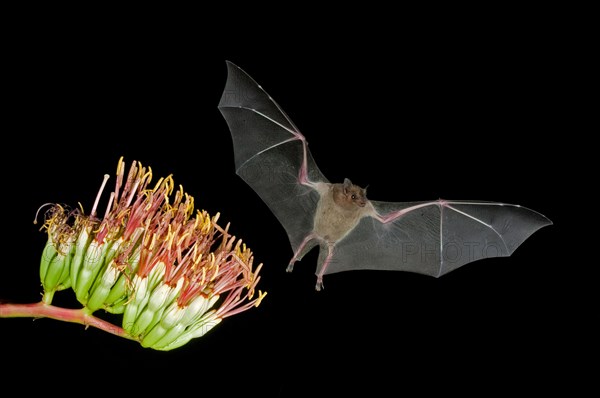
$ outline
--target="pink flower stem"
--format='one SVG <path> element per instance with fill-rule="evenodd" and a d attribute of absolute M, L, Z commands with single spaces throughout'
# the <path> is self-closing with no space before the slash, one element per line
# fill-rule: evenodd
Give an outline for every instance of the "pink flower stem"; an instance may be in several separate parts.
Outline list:
<path fill-rule="evenodd" d="M 0 318 L 32 317 L 33 318 L 49 318 L 62 321 L 81 324 L 86 326 L 91 326 L 120 337 L 126 338 L 132 340 L 136 340 L 121 328 L 109 322 L 103 320 L 88 313 L 83 309 L 67 309 L 47 304 L 43 302 L 31 304 L 8 304 L 6 303 L 0 304 Z"/>

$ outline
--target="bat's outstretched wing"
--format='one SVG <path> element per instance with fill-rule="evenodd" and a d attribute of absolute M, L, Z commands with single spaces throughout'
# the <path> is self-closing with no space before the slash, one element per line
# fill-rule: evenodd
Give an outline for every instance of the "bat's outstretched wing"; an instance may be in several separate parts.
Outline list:
<path fill-rule="evenodd" d="M 336 245 L 324 274 L 361 269 L 408 271 L 438 277 L 471 262 L 485 258 L 509 256 L 530 236 L 539 229 L 552 223 L 549 219 L 537 212 L 521 206 L 494 202 L 437 200 L 427 202 L 397 203 L 370 201 L 381 218 L 364 217 L 355 229 Z"/>
<path fill-rule="evenodd" d="M 299 176 L 305 156 L 307 177 L 311 182 L 327 182 L 315 163 L 306 145 L 304 137 L 290 119 L 273 99 L 246 73 L 236 65 L 227 61 L 228 75 L 224 91 L 218 106 L 228 125 L 232 136 L 233 142 L 236 173 L 253 188 L 274 214 L 287 232 L 294 253 L 303 240 L 311 231 L 319 194 L 309 186 L 299 183 Z"/>
<path fill-rule="evenodd" d="M 331 186 L 316 165 L 308 149 L 305 138 L 273 99 L 247 73 L 228 61 L 228 78 L 219 107 L 229 126 L 233 140 L 236 171 L 259 195 L 286 229 L 294 254 L 287 271 L 292 269 L 293 264 L 317 244 L 321 246 L 317 268 L 317 291 L 321 288 L 323 274 L 362 269 L 407 271 L 438 277 L 470 262 L 491 257 L 509 256 L 533 233 L 544 226 L 552 224 L 546 217 L 532 210 L 517 205 L 478 201 L 452 201 L 446 200 L 400 203 L 369 201 L 364 217 L 338 240 L 332 241 L 314 229 L 315 217 L 319 200 Z"/>

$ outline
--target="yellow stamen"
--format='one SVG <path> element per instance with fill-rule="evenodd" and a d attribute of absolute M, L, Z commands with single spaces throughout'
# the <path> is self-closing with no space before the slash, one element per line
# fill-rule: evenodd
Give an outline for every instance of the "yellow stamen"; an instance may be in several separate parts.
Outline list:
<path fill-rule="evenodd" d="M 259 291 L 259 295 L 255 302 L 254 307 L 258 307 L 264 298 L 267 294 L 267 292 L 262 292 L 260 289 Z"/>
<path fill-rule="evenodd" d="M 205 284 L 206 276 L 206 268 L 202 268 L 202 277 L 200 285 L 201 285 L 201 286 Z"/>
<path fill-rule="evenodd" d="M 217 277 L 219 270 L 219 262 L 215 262 L 215 258 L 214 253 L 211 252 L 210 255 L 211 269 L 214 265 L 215 269 L 215 270 L 210 280 L 208 281 L 212 282 Z"/>
<path fill-rule="evenodd" d="M 152 234 L 151 236 L 151 240 L 150 244 L 148 248 L 151 251 L 153 251 L 155 246 L 156 240 L 156 234 Z"/>

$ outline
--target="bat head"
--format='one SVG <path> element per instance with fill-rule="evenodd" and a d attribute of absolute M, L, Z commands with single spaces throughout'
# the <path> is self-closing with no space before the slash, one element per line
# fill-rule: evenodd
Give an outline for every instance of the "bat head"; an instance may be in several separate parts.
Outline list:
<path fill-rule="evenodd" d="M 355 207 L 353 206 L 363 207 L 367 204 L 366 189 L 354 184 L 346 177 L 342 186 L 342 194 L 340 199 L 347 205 L 344 207 Z"/>

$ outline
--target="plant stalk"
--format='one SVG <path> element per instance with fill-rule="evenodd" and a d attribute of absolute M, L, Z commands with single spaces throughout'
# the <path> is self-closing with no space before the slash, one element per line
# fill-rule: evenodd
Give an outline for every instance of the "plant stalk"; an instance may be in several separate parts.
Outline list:
<path fill-rule="evenodd" d="M 120 327 L 108 322 L 88 313 L 83 309 L 68 309 L 47 304 L 42 301 L 38 303 L 24 304 L 16 304 L 4 303 L 0 304 L 0 318 L 15 318 L 20 317 L 47 318 L 84 325 L 94 327 L 117 336 L 137 341 L 137 339 L 131 336 Z"/>

